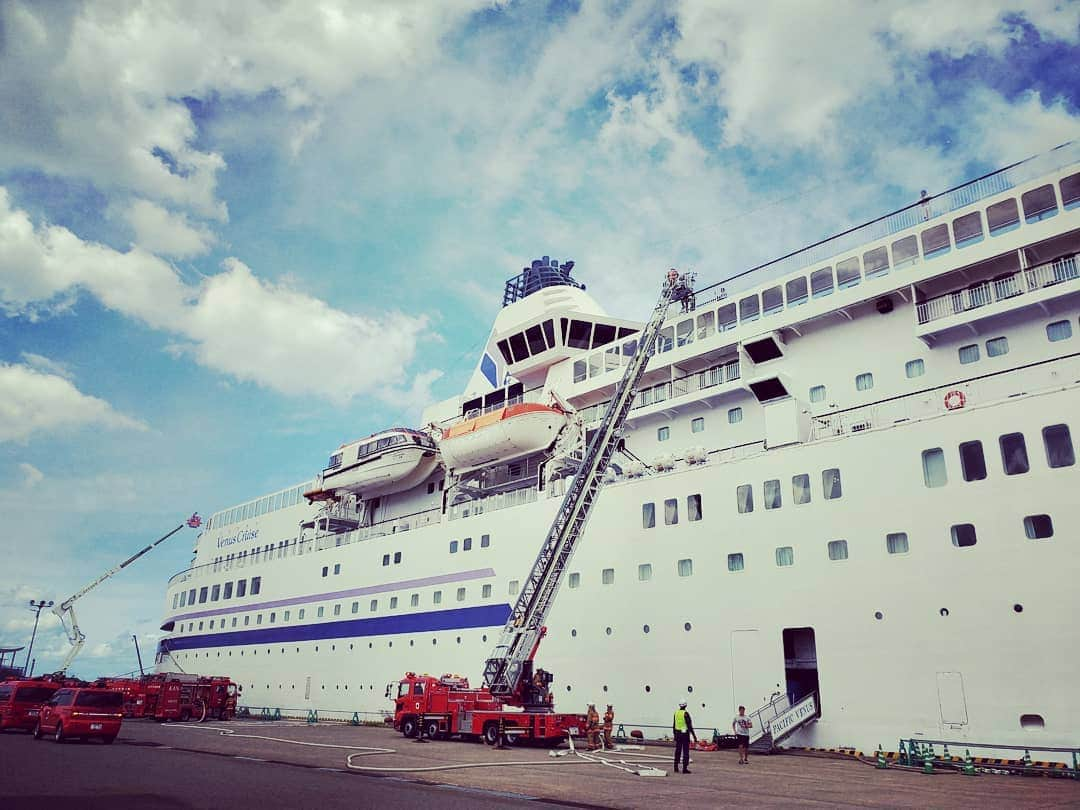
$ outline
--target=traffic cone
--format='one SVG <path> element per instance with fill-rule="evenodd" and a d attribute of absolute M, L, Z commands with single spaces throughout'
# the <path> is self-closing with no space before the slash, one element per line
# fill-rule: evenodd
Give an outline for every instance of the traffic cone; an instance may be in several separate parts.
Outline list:
<path fill-rule="evenodd" d="M 899 752 L 899 758 L 902 764 L 909 767 L 912 763 L 903 739 L 901 739 L 898 746 Z"/>
<path fill-rule="evenodd" d="M 502 751 L 505 747 L 504 743 L 505 727 L 505 720 L 501 715 L 499 719 L 497 742 L 495 748 Z"/>
<path fill-rule="evenodd" d="M 962 775 L 976 776 L 977 774 L 969 749 L 966 749 L 965 753 L 964 764 L 961 770 Z"/>
<path fill-rule="evenodd" d="M 309 709 L 307 719 L 307 724 L 316 724 L 318 721 L 317 710 Z"/>
<path fill-rule="evenodd" d="M 1023 775 L 1027 776 L 1031 774 L 1032 762 L 1029 751 L 1025 748 L 1023 759 Z"/>
<path fill-rule="evenodd" d="M 950 757 L 948 748 L 948 744 L 944 744 L 944 749 L 943 758 L 946 762 L 950 761 Z"/>
<path fill-rule="evenodd" d="M 879 769 L 887 769 L 887 762 L 885 758 L 884 753 L 880 744 L 879 745 L 876 755 L 876 767 Z"/>
<path fill-rule="evenodd" d="M 922 773 L 927 774 L 934 774 L 934 769 L 933 765 L 934 761 L 934 757 L 932 749 L 932 746 L 927 746 L 923 752 L 923 769 Z"/>
<path fill-rule="evenodd" d="M 350 721 L 350 725 L 354 726 L 358 726 L 361 724 L 358 716 L 358 712 L 354 712 L 352 718 Z"/>

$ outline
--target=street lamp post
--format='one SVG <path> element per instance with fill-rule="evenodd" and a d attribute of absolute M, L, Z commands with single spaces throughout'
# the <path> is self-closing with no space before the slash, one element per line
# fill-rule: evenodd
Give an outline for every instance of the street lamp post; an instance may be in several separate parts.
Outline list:
<path fill-rule="evenodd" d="M 24 666 L 24 673 L 27 673 L 30 662 L 30 658 L 35 638 L 41 610 L 46 607 L 52 607 L 54 603 L 52 600 L 41 600 L 37 601 L 29 600 L 30 610 L 35 611 L 35 621 L 31 639 L 28 649 L 26 658 L 26 662 Z"/>

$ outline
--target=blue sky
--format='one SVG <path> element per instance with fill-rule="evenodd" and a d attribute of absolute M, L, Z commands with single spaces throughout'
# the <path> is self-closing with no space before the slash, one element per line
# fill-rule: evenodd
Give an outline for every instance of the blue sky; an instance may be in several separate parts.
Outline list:
<path fill-rule="evenodd" d="M 1056 0 L 874 3 L 704 2 L 337 2 L 39 3 L 0 1 L 0 428 L 0 487 L 6 574 L 0 584 L 0 646 L 26 644 L 33 619 L 28 598 L 60 599 L 197 510 L 205 514 L 314 475 L 337 444 L 392 424 L 414 424 L 425 403 L 460 392 L 500 304 L 502 282 L 534 256 L 574 258 L 578 275 L 612 314 L 636 319 L 649 309 L 658 274 L 671 265 L 693 268 L 709 283 L 966 179 L 1080 136 L 1080 5 Z M 133 632 L 152 656 L 167 577 L 188 565 L 194 532 L 188 530 L 78 603 L 88 643 L 73 671 L 86 676 L 134 669 Z M 57 666 L 67 644 L 54 617 L 46 616 L 35 649 L 39 672 Z"/>

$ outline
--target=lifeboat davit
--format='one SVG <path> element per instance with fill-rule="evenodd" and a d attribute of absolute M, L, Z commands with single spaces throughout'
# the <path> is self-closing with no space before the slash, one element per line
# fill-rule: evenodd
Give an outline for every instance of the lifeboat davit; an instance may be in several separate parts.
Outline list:
<path fill-rule="evenodd" d="M 392 492 L 405 490 L 420 484 L 432 473 L 439 462 L 439 451 L 429 435 L 406 428 L 395 428 L 343 445 L 333 454 L 312 491 L 304 494 L 311 500 L 321 500 L 353 492 L 364 500 Z"/>
<path fill-rule="evenodd" d="M 445 466 L 456 471 L 468 470 L 497 462 L 506 461 L 546 449 L 550 446 L 567 422 L 567 415 L 557 408 L 531 403 L 522 403 L 504 407 L 454 425 L 446 430 L 438 442 Z"/>

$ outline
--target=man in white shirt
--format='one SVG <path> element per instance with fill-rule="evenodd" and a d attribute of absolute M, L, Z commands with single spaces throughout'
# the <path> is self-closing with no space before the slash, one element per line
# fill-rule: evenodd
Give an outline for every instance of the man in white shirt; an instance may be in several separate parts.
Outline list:
<path fill-rule="evenodd" d="M 748 764 L 748 752 L 749 738 L 753 725 L 752 719 L 745 715 L 745 706 L 738 706 L 738 713 L 734 718 L 732 724 L 733 731 L 737 737 L 737 741 L 740 758 L 738 764 Z"/>

